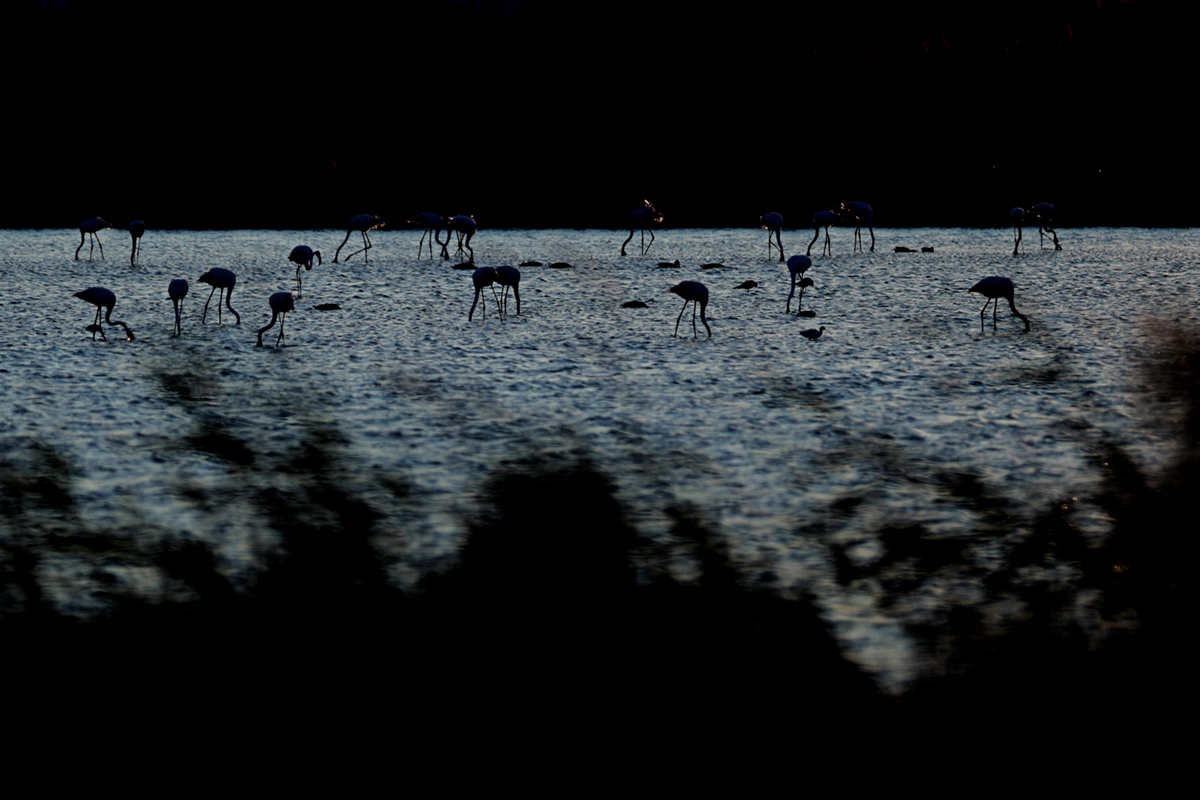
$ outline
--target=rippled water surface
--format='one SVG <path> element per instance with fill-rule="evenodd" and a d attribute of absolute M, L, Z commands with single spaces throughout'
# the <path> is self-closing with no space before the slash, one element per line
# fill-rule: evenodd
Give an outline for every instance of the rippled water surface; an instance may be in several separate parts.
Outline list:
<path fill-rule="evenodd" d="M 329 422 L 347 438 L 356 469 L 403 476 L 418 498 L 396 580 L 409 580 L 450 551 L 478 510 L 477 489 L 500 463 L 541 449 L 584 453 L 612 477 L 637 529 L 653 537 L 668 531 L 668 506 L 689 507 L 728 540 L 749 574 L 814 593 L 840 637 L 887 684 L 900 685 L 913 670 L 898 626 L 972 591 L 977 576 L 950 576 L 910 609 L 879 611 L 869 585 L 838 586 L 829 557 L 831 543 L 864 562 L 878 555 L 874 532 L 885 526 L 920 526 L 932 536 L 970 538 L 980 570 L 986 572 L 995 537 L 981 537 L 975 512 L 945 497 L 943 475 L 968 474 L 1009 504 L 1013 535 L 1056 502 L 1075 502 L 1078 520 L 1102 537 L 1106 518 L 1089 504 L 1091 447 L 1105 437 L 1124 443 L 1147 468 L 1160 467 L 1171 454 L 1165 434 L 1145 422 L 1142 363 L 1168 326 L 1197 323 L 1196 230 L 1093 229 L 1061 232 L 1064 250 L 1039 249 L 1035 232 L 1015 259 L 1009 230 L 877 230 L 877 253 L 851 254 L 849 231 L 834 231 L 834 258 L 814 258 L 804 320 L 783 312 L 790 282 L 784 265 L 767 259 L 765 232 L 754 230 L 662 230 L 648 256 L 619 257 L 622 231 L 484 231 L 473 240 L 478 266 L 567 261 L 571 269 L 522 268 L 521 315 L 498 316 L 489 290 L 487 318 L 466 319 L 473 295 L 470 272 L 415 257 L 420 231 L 376 231 L 370 261 L 330 262 L 344 231 L 148 232 L 139 266 L 130 266 L 126 234 L 102 232 L 107 260 L 74 261 L 75 231 L 0 231 L 0 304 L 5 330 L 0 356 L 3 437 L 52 444 L 75 466 L 88 515 L 97 528 L 152 527 L 208 537 L 234 562 L 254 529 L 231 510 L 228 530 L 204 530 L 173 500 L 179 486 L 221 480 L 209 457 L 179 445 L 179 433 L 195 421 L 172 397 L 163 375 L 202 376 L 200 402 L 236 421 L 238 436 L 283 451 L 311 436 L 312 420 Z M 288 317 L 285 346 L 255 347 L 255 331 L 269 321 L 268 295 L 296 288 L 288 252 L 300 243 L 322 250 L 327 260 L 306 274 L 297 312 Z M 980 325 L 981 297 L 966 293 L 975 280 L 994 274 L 1012 277 L 1031 332 L 1003 308 L 996 328 Z M 97 284 L 117 293 L 115 314 L 135 331 L 136 341 L 91 341 L 92 308 L 71 294 Z M 689 314 L 672 337 L 681 301 L 666 288 L 685 278 L 707 284 L 712 338 L 693 339 Z M 232 303 L 243 321 L 200 317 L 209 289 L 195 280 L 210 267 L 225 267 L 238 275 Z M 179 276 L 190 280 L 181 337 L 174 338 L 167 284 Z M 799 230 L 783 242 L 802 252 L 810 236 Z M 895 245 L 935 247 L 935 253 L 896 254 Z M 799 331 L 825 325 L 824 337 L 808 342 Z M 732 288 L 750 278 L 761 286 L 748 292 Z M 622 309 L 627 300 L 645 300 L 647 309 Z M 338 303 L 341 311 L 315 311 L 322 303 Z"/>

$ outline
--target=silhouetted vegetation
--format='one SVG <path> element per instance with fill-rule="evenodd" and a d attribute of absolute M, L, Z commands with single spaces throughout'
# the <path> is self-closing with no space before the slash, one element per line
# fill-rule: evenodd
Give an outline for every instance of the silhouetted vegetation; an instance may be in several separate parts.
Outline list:
<path fill-rule="evenodd" d="M 842 587 L 868 579 L 878 585 L 884 612 L 914 602 L 941 576 L 970 573 L 985 589 L 907 627 L 925 655 L 923 675 L 899 699 L 887 695 L 844 653 L 811 596 L 785 596 L 771 588 L 770 566 L 740 564 L 718 531 L 693 509 L 669 505 L 670 536 L 651 540 L 629 523 L 608 477 L 585 457 L 558 448 L 497 466 L 481 492 L 482 504 L 452 564 L 419 566 L 424 578 L 406 590 L 388 576 L 406 540 L 404 513 L 421 513 L 404 477 L 355 469 L 336 429 L 310 421 L 302 445 L 281 453 L 242 439 L 235 424 L 195 401 L 214 389 L 208 378 L 164 374 L 160 384 L 193 421 L 178 443 L 223 466 L 224 484 L 180 484 L 175 500 L 210 526 L 202 536 L 165 535 L 148 522 L 109 528 L 74 501 L 72 465 L 46 444 L 6 441 L 0 457 L 0 646 L 6 687 L 54 704 L 89 703 L 97 693 L 145 697 L 166 696 L 192 713 L 253 694 L 266 706 L 333 704 L 347 714 L 389 708 L 412 726 L 431 716 L 496 704 L 528 710 L 566 704 L 579 714 L 628 712 L 673 721 L 692 719 L 755 728 L 827 713 L 874 721 L 932 720 L 966 711 L 988 721 L 1033 712 L 1067 726 L 1096 718 L 1129 720 L 1184 700 L 1195 536 L 1189 513 L 1200 475 L 1200 340 L 1177 334 L 1150 372 L 1183 442 L 1177 461 L 1163 476 L 1149 477 L 1113 442 L 1096 454 L 1104 489 L 1096 500 L 1112 518 L 1111 535 L 1099 542 L 1075 525 L 1069 498 L 1040 514 L 1023 537 L 1011 537 L 1008 502 L 972 473 L 948 472 L 937 477 L 937 492 L 975 513 L 980 528 L 950 538 L 901 520 L 878 529 L 879 557 L 856 559 L 828 533 L 866 508 L 860 497 L 837 500 L 804 535 L 824 543 Z M 233 518 L 252 562 L 232 563 L 214 544 Z M 977 543 L 1006 537 L 1001 564 L 984 570 L 970 552 Z M 64 574 L 82 572 L 94 596 L 64 597 Z M 880 451 L 869 457 L 903 470 L 903 459 Z"/>

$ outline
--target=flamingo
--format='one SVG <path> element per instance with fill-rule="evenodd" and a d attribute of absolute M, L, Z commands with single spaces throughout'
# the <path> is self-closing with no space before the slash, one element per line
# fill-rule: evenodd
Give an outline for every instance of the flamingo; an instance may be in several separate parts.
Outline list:
<path fill-rule="evenodd" d="M 711 338 L 711 329 L 706 319 L 705 312 L 709 297 L 709 291 L 705 285 L 697 281 L 688 280 L 679 283 L 669 289 L 667 293 L 675 293 L 686 301 L 679 315 L 673 336 L 677 336 L 678 327 L 689 302 L 694 302 L 693 309 L 693 322 L 694 338 L 699 337 L 695 322 L 696 312 L 696 306 L 699 306 L 701 322 L 705 325 L 709 338 Z"/>
<path fill-rule="evenodd" d="M 92 242 L 89 247 L 89 260 L 91 260 L 94 249 L 96 245 L 100 246 L 101 254 L 101 258 L 104 259 L 102 244 L 97 235 L 98 231 L 111 228 L 111 225 L 103 219 L 98 217 L 85 220 L 80 224 L 81 240 L 80 244 L 75 252 L 75 260 L 79 260 L 79 252 L 87 236 L 92 236 Z"/>
<path fill-rule="evenodd" d="M 1014 247 L 1013 256 L 1018 256 L 1018 248 L 1023 237 L 1022 232 L 1024 221 L 1025 213 L 1023 209 L 1018 206 L 1010 210 L 1010 216 L 1014 229 Z"/>
<path fill-rule="evenodd" d="M 381 227 L 385 224 L 378 216 L 363 214 L 351 218 L 349 227 L 345 238 L 335 253 L 334 263 L 338 263 L 338 256 L 353 232 L 357 230 L 361 233 L 364 244 L 363 248 L 348 255 L 346 261 L 356 254 L 364 252 L 364 258 L 369 264 L 369 259 L 366 253 L 372 246 L 368 235 L 369 231 Z"/>
<path fill-rule="evenodd" d="M 136 259 L 139 254 L 140 246 L 140 240 L 146 230 L 146 224 L 140 220 L 135 220 L 130 223 L 129 228 L 132 239 L 131 265 L 136 265 Z"/>
<path fill-rule="evenodd" d="M 869 229 L 873 241 L 869 252 L 874 252 L 875 240 L 872 224 L 873 210 L 868 204 L 858 201 L 854 201 L 841 205 L 841 215 L 850 215 L 855 224 L 855 250 L 862 250 L 861 227 L 865 224 Z"/>
<path fill-rule="evenodd" d="M 837 215 L 834 211 L 828 210 L 817 211 L 813 219 L 816 230 L 814 238 L 810 243 L 806 252 L 807 255 L 811 255 L 811 248 L 819 236 L 822 228 L 825 228 L 825 241 L 823 251 L 823 255 L 827 255 L 831 257 L 831 244 L 829 234 L 829 227 L 837 222 Z"/>
<path fill-rule="evenodd" d="M 630 235 L 623 243 L 621 249 L 621 255 L 626 256 L 625 247 L 632 239 L 635 231 L 641 229 L 642 256 L 648 252 L 649 246 L 645 244 L 645 231 L 650 229 L 652 246 L 655 236 L 649 225 L 663 222 L 663 217 L 649 201 L 645 200 L 645 205 L 630 215 Z"/>
<path fill-rule="evenodd" d="M 455 255 L 462 256 L 464 245 L 470 253 L 469 262 L 474 263 L 473 249 L 470 245 L 470 240 L 477 231 L 477 225 L 473 217 L 464 215 L 456 215 L 449 219 L 447 225 L 448 229 L 458 234 L 458 247 Z M 449 242 L 449 233 L 447 243 Z"/>
<path fill-rule="evenodd" d="M 274 326 L 277 316 L 280 322 L 280 329 L 276 345 L 280 345 L 284 336 L 284 325 L 286 314 L 294 310 L 294 300 L 291 292 L 281 291 L 270 294 L 269 303 L 272 313 L 271 319 L 268 325 L 257 331 L 258 337 L 257 346 L 263 347 L 262 334 Z"/>
<path fill-rule="evenodd" d="M 449 256 L 445 246 L 449 244 L 449 231 L 445 243 L 441 242 L 439 235 L 440 231 L 446 227 L 446 222 L 440 215 L 430 212 L 423 212 L 415 217 L 409 224 L 421 224 L 424 228 L 421 239 L 419 243 L 418 258 L 420 258 L 424 240 L 426 235 L 431 235 L 430 255 L 431 261 L 433 257 L 433 241 L 442 246 L 443 260 L 449 260 Z"/>
<path fill-rule="evenodd" d="M 1055 250 L 1063 250 L 1057 238 L 1056 232 L 1053 227 L 1053 217 L 1055 213 L 1055 208 L 1052 204 L 1046 203 L 1034 205 L 1031 211 L 1039 226 L 1040 243 L 1044 244 L 1044 239 L 1045 233 L 1050 233 L 1055 246 Z"/>
<path fill-rule="evenodd" d="M 770 258 L 772 245 L 771 240 L 772 233 L 774 234 L 780 255 L 780 262 L 784 261 L 784 253 L 781 241 L 781 230 L 784 224 L 784 221 L 781 215 L 775 212 L 768 212 L 760 218 L 762 228 L 768 230 L 768 258 Z"/>
<path fill-rule="evenodd" d="M 502 315 L 507 313 L 507 296 L 510 287 L 517 303 L 517 316 L 520 312 L 519 283 L 522 276 L 518 268 L 510 266 L 500 266 L 495 269 L 495 282 L 504 287 L 502 294 Z"/>
<path fill-rule="evenodd" d="M 111 326 L 121 326 L 127 334 L 127 341 L 134 341 L 134 334 L 125 322 L 111 320 L 111 314 L 115 306 L 116 298 L 114 293 L 105 287 L 92 287 L 76 293 L 72 297 L 77 297 L 97 307 L 94 323 L 86 328 L 93 332 L 93 342 L 98 331 L 106 342 L 108 340 L 100 324 L 102 311 L 104 314 L 104 322 Z"/>
<path fill-rule="evenodd" d="M 301 298 L 302 289 L 301 270 L 302 266 L 306 270 L 312 270 L 312 261 L 315 256 L 319 265 L 323 265 L 321 251 L 315 251 L 310 247 L 304 245 L 300 245 L 293 248 L 288 257 L 289 261 L 297 264 L 296 273 L 296 278 L 298 286 L 296 297 Z"/>
<path fill-rule="evenodd" d="M 996 313 L 999 299 L 1003 298 L 1007 300 L 1013 315 L 1019 317 L 1024 323 L 1026 332 L 1031 331 L 1030 322 L 1026 316 L 1017 311 L 1014 300 L 1014 284 L 1010 278 L 997 276 L 990 276 L 981 280 L 967 291 L 980 293 L 987 299 L 980 313 L 981 321 L 981 332 L 984 325 L 984 316 L 989 302 L 993 304 L 993 327 L 996 328 Z"/>
<path fill-rule="evenodd" d="M 812 262 L 809 257 L 800 255 L 795 255 L 788 259 L 787 264 L 791 279 L 791 290 L 788 297 L 785 311 L 790 311 L 790 301 L 795 293 L 798 275 L 802 277 L 807 270 L 812 266 Z M 804 287 L 813 285 L 811 279 L 806 279 L 800 280 L 801 288 L 801 303 Z M 807 284 L 803 283 L 807 280 Z"/>
<path fill-rule="evenodd" d="M 229 270 L 222 268 L 211 268 L 198 278 L 199 282 L 209 284 L 213 287 L 210 296 L 206 302 L 202 316 L 202 325 L 205 321 L 208 306 L 214 293 L 220 288 L 227 307 L 235 315 L 236 323 L 240 325 L 240 315 L 232 307 L 230 303 L 231 297 L 236 281 L 236 276 Z M 218 303 L 218 324 L 221 320 L 220 297 Z"/>
<path fill-rule="evenodd" d="M 189 288 L 189 282 L 185 279 L 175 279 L 170 282 L 168 289 L 169 296 L 174 306 L 175 318 L 175 326 L 174 335 L 177 336 L 181 335 L 181 304 L 184 297 L 188 294 Z"/>
<path fill-rule="evenodd" d="M 475 290 L 475 296 L 468 317 L 469 321 L 472 319 L 474 310 L 479 300 L 479 295 L 484 288 L 491 286 L 495 298 L 495 290 L 494 285 L 497 275 L 495 269 L 490 267 L 484 267 L 478 269 L 473 272 L 472 278 Z M 484 318 L 486 318 L 486 298 L 482 308 Z M 496 298 L 497 307 L 499 312 L 499 299 Z"/>
<path fill-rule="evenodd" d="M 820 338 L 826 327 L 822 326 L 818 329 L 809 329 L 801 331 L 800 335 L 812 341 Z"/>

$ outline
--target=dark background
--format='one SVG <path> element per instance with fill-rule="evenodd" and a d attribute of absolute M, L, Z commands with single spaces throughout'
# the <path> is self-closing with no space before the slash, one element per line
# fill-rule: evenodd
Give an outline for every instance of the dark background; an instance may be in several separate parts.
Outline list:
<path fill-rule="evenodd" d="M 70 227 L 99 214 L 118 227 L 140 217 L 152 228 L 339 228 L 355 213 L 378 214 L 394 226 L 422 211 L 474 214 L 481 227 L 618 227 L 648 197 L 674 227 L 754 225 L 765 210 L 780 211 L 792 228 L 806 227 L 814 211 L 854 199 L 872 204 L 877 226 L 1007 226 L 1009 207 L 1054 202 L 1060 225 L 1192 226 L 1190 187 L 1197 170 L 1187 123 L 1194 100 L 1186 29 L 1170 4 L 1110 0 L 988 3 L 741 3 L 703 12 L 686 2 L 602 3 L 509 2 L 172 4 L 135 0 L 21 0 L 2 11 L 6 36 L 5 227 Z"/>

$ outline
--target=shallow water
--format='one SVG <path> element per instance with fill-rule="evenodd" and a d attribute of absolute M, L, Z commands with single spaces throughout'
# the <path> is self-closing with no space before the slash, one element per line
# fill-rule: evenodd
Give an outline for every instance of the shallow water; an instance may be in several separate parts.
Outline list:
<path fill-rule="evenodd" d="M 233 571 L 255 561 L 257 527 L 232 505 L 223 531 L 207 529 L 176 498 L 179 486 L 220 486 L 225 468 L 178 442 L 195 418 L 174 401 L 161 375 L 200 375 L 199 403 L 234 421 L 237 435 L 281 452 L 310 437 L 314 421 L 331 422 L 347 439 L 351 466 L 362 473 L 402 475 L 413 491 L 394 574 L 402 584 L 442 562 L 479 511 L 477 490 L 498 464 L 540 450 L 584 453 L 613 478 L 635 526 L 650 537 L 667 535 L 670 505 L 689 507 L 728 540 L 745 569 L 785 591 L 810 590 L 846 646 L 890 688 L 902 687 L 920 667 L 902 628 L 974 595 L 1005 537 L 1020 537 L 1034 516 L 1061 502 L 1073 505 L 1076 523 L 1101 538 L 1109 521 L 1087 501 L 1097 477 L 1088 460 L 1101 440 L 1121 442 L 1152 472 L 1172 453 L 1168 432 L 1145 423 L 1142 364 L 1167 326 L 1197 326 L 1196 230 L 1092 229 L 1060 232 L 1065 250 L 1041 249 L 1027 231 L 1024 255 L 1013 258 L 1008 230 L 928 229 L 877 230 L 877 253 L 851 254 L 849 231 L 834 231 L 834 257 L 814 258 L 804 320 L 785 313 L 788 271 L 766 254 L 765 232 L 751 229 L 660 230 L 648 256 L 618 256 L 624 232 L 590 230 L 482 231 L 473 240 L 478 266 L 565 261 L 572 269 L 522 268 L 521 314 L 500 318 L 486 289 L 487 316 L 468 321 L 472 273 L 415 257 L 420 231 L 376 231 L 369 261 L 330 262 L 344 231 L 148 232 L 139 266 L 128 264 L 128 238 L 116 230 L 102 233 L 107 260 L 74 261 L 75 231 L 0 231 L 0 309 L 7 334 L 0 348 L 0 440 L 40 440 L 62 451 L 79 472 L 78 498 L 97 530 L 141 529 L 209 538 Z M 870 583 L 838 585 L 829 547 L 865 564 L 878 557 L 880 528 L 913 524 L 938 537 L 969 539 L 976 572 L 941 576 L 907 607 L 882 610 Z M 254 332 L 269 321 L 268 294 L 296 288 L 287 253 L 299 243 L 322 250 L 327 260 L 307 274 L 282 348 L 271 329 L 258 349 Z M 1006 504 L 1010 530 L 998 536 L 969 508 L 946 497 L 946 474 L 972 475 Z M 137 340 L 91 341 L 92 308 L 71 294 L 97 284 L 117 293 L 114 317 L 130 324 Z M 966 289 L 993 273 L 1013 278 L 1030 333 L 1005 309 L 980 329 L 981 298 Z M 681 300 L 665 290 L 680 280 L 702 280 L 710 289 L 711 338 L 693 336 L 687 314 L 673 337 Z M 209 289 L 195 279 L 217 265 L 238 274 L 232 304 L 243 320 L 199 320 Z M 86 576 L 63 563 L 58 600 L 65 610 L 91 613 Z M 190 280 L 181 337 L 175 339 L 167 283 L 178 276 Z M 936 253 L 895 254 L 893 246 L 934 246 Z M 784 243 L 803 252 L 810 235 L 799 230 Z M 825 335 L 810 343 L 799 332 L 819 325 Z M 732 288 L 750 278 L 761 285 L 750 293 Z M 341 311 L 315 312 L 319 303 L 339 303 Z M 636 298 L 648 309 L 622 309 Z"/>

